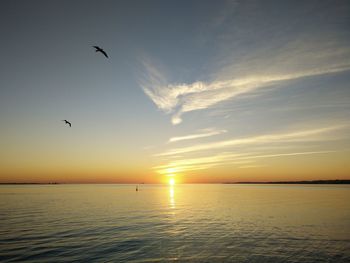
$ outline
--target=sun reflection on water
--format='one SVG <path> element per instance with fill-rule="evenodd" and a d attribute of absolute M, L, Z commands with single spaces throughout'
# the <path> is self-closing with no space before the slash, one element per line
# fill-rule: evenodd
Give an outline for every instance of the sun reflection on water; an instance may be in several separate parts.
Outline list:
<path fill-rule="evenodd" d="M 174 192 L 174 187 L 175 186 L 171 185 L 169 187 L 169 204 L 170 208 L 174 209 L 175 207 L 175 200 L 174 195 L 175 197 Z"/>

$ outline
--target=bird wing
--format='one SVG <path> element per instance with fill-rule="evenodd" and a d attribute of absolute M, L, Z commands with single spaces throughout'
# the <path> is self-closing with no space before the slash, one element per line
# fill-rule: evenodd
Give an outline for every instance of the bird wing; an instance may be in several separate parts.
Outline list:
<path fill-rule="evenodd" d="M 100 50 L 101 49 L 97 46 L 93 46 L 96 50 Z"/>
<path fill-rule="evenodd" d="M 102 52 L 107 59 L 108 57 L 107 53 L 103 50 L 101 50 L 101 54 Z"/>
<path fill-rule="evenodd" d="M 68 123 L 71 128 L 71 123 L 69 121 Z"/>

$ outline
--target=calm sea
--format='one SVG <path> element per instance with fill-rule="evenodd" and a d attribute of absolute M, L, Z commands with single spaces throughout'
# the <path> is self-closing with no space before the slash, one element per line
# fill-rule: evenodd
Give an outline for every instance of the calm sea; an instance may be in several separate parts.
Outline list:
<path fill-rule="evenodd" d="M 172 187 L 157 185 L 139 185 L 139 191 L 135 192 L 135 185 L 9 185 L 0 187 L 0 262 L 167 262 L 171 261 L 190 262 L 350 262 L 350 187 L 329 185 L 176 185 Z"/>

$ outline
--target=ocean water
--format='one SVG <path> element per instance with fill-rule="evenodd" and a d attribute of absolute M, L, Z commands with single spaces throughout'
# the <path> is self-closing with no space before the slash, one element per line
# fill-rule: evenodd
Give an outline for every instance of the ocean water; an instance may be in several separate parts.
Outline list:
<path fill-rule="evenodd" d="M 134 185 L 0 185 L 0 262 L 200 262 L 350 262 L 350 186 L 328 185 L 219 185 L 176 185 L 172 187 L 159 185 L 140 185 L 137 193 Z"/>

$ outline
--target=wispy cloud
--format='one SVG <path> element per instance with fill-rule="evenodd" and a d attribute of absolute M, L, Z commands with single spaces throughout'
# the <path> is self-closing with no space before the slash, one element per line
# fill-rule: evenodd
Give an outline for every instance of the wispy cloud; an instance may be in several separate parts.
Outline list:
<path fill-rule="evenodd" d="M 242 145 L 253 144 L 261 144 L 281 142 L 288 142 L 320 140 L 327 140 L 327 138 L 320 136 L 333 131 L 338 130 L 345 127 L 343 126 L 332 126 L 334 127 L 329 127 L 314 129 L 305 130 L 290 132 L 274 134 L 269 134 L 257 136 L 238 139 L 227 140 L 215 142 L 205 143 L 179 148 L 175 148 L 170 150 L 163 153 L 158 154 L 155 156 L 168 156 L 201 151 L 218 149 Z"/>
<path fill-rule="evenodd" d="M 228 132 L 225 130 L 218 130 L 210 128 L 208 129 L 206 129 L 199 131 L 199 133 L 192 134 L 183 136 L 173 137 L 169 139 L 169 143 L 172 142 L 174 142 L 186 140 L 191 140 L 201 138 L 208 137 Z"/>
<path fill-rule="evenodd" d="M 309 151 L 307 152 L 302 152 L 284 153 L 272 154 L 258 155 L 246 157 L 246 159 L 251 159 L 268 158 L 282 157 L 289 156 L 294 156 L 305 155 L 322 154 L 333 153 L 337 151 Z M 244 157 L 243 158 L 244 160 Z"/>
<path fill-rule="evenodd" d="M 303 78 L 328 74 L 350 70 L 350 64 L 338 64 L 324 68 L 316 68 L 297 72 L 293 72 L 282 74 L 273 74 L 251 75 L 246 77 L 226 80 L 217 80 L 209 82 L 198 81 L 190 84 L 167 84 L 163 75 L 151 64 L 144 62 L 147 71 L 148 81 L 144 81 L 140 84 L 147 96 L 155 103 L 158 108 L 167 113 L 172 113 L 172 123 L 177 124 L 181 123 L 183 113 L 202 109 L 206 109 L 216 104 L 236 97 L 240 95 L 251 93 L 268 86 L 275 86 L 282 82 L 295 80 Z"/>
<path fill-rule="evenodd" d="M 258 154 L 248 153 L 244 154 L 226 153 L 219 154 L 214 156 L 210 156 L 190 159 L 183 159 L 170 162 L 168 164 L 154 167 L 157 172 L 161 174 L 166 174 L 173 173 L 171 174 L 186 172 L 186 171 L 201 170 L 211 168 L 215 166 L 230 164 L 230 165 L 234 165 L 238 168 L 246 168 L 261 167 L 261 165 L 257 165 L 255 164 L 259 159 L 270 158 L 289 157 L 305 155 L 327 154 L 337 152 L 335 151 L 306 151 L 304 152 L 276 153 L 274 154 Z"/>
<path fill-rule="evenodd" d="M 225 153 L 217 155 L 197 158 L 193 158 L 177 160 L 172 161 L 167 164 L 154 167 L 160 174 L 178 173 L 180 172 L 206 169 L 215 166 L 228 160 L 232 160 L 233 158 L 237 158 L 247 156 L 247 154 L 240 154 Z M 248 162 L 245 160 L 243 160 L 243 164 Z M 242 163 L 240 160 L 239 163 Z"/>

